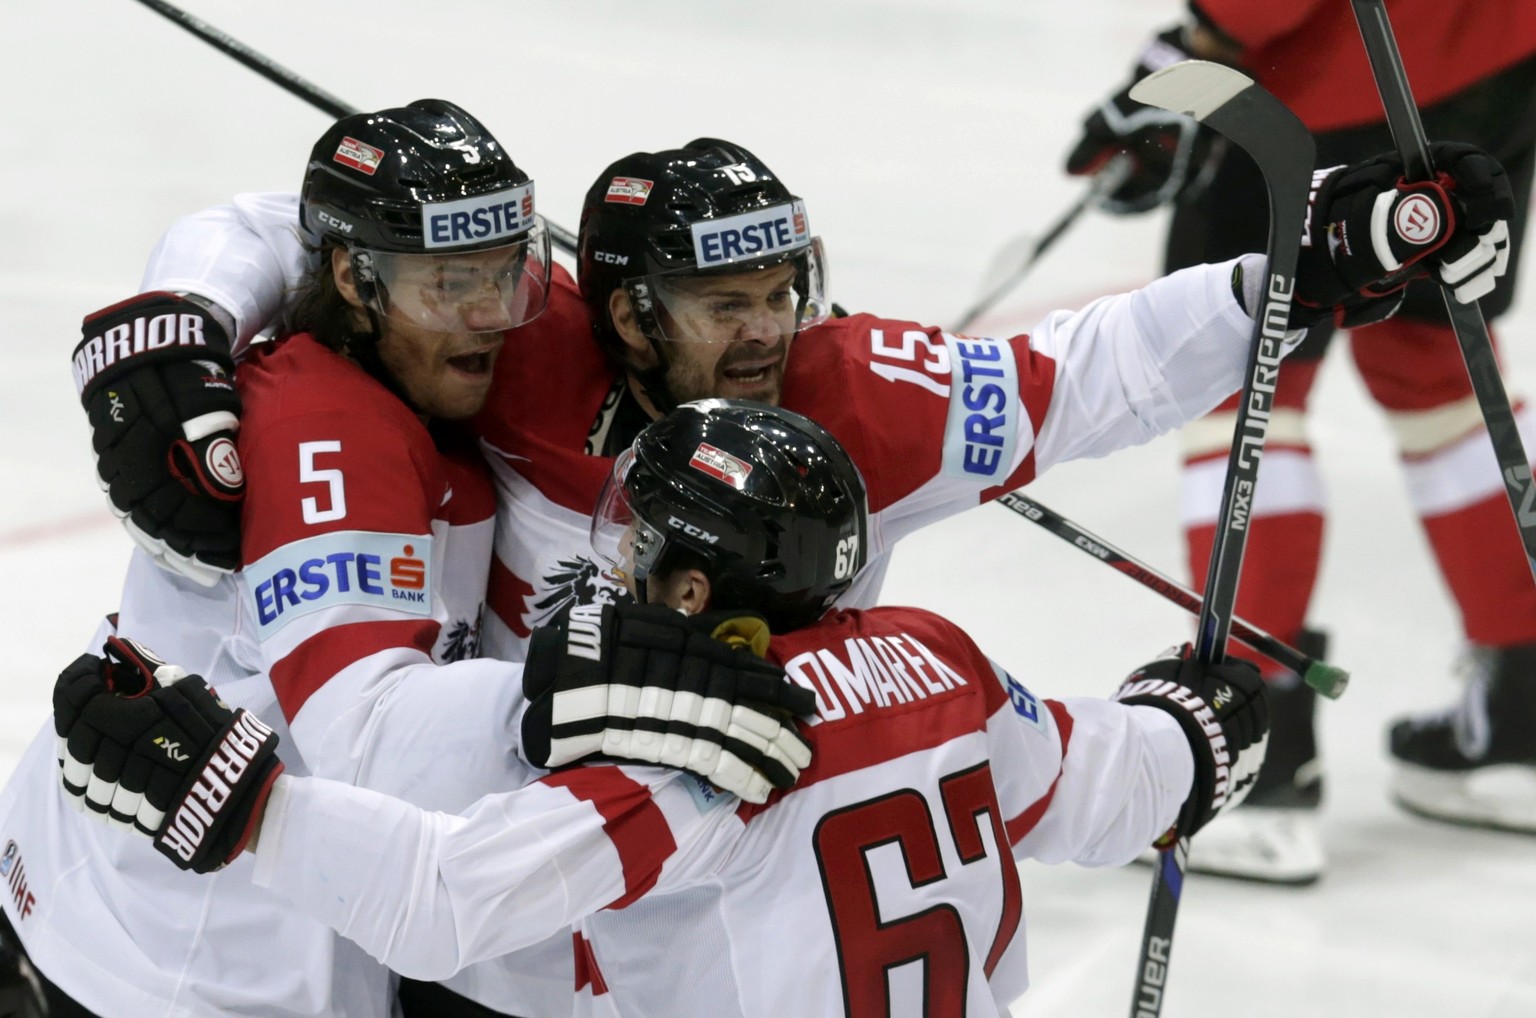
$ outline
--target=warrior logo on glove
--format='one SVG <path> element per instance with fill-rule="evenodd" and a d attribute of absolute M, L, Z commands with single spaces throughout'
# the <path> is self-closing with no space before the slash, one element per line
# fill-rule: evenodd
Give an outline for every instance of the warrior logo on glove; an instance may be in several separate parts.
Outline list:
<path fill-rule="evenodd" d="M 157 849 L 181 868 L 204 873 L 220 869 L 243 851 L 282 765 L 275 753 L 279 737 L 260 719 L 244 709 L 231 711 L 202 679 L 165 662 L 135 642 L 112 635 L 99 656 L 84 654 L 61 673 L 54 691 L 54 714 L 63 789 L 74 806 L 111 824 L 152 836 Z"/>
<path fill-rule="evenodd" d="M 1192 835 L 1217 815 L 1241 803 L 1250 790 L 1263 763 L 1268 743 L 1268 711 L 1263 681 L 1254 665 L 1236 658 L 1206 665 L 1196 660 L 1188 643 L 1132 673 L 1113 698 L 1123 703 L 1156 707 L 1174 716 L 1190 742 L 1196 766 L 1192 790 L 1170 835 L 1181 837 Z"/>
<path fill-rule="evenodd" d="M 239 565 L 239 504 L 244 494 L 244 476 L 234 438 L 239 426 L 240 400 L 233 384 L 229 337 L 218 315 L 194 299 L 164 292 L 147 292 L 86 317 L 74 358 L 75 381 L 92 426 L 98 476 L 126 530 L 159 564 L 209 587 Z"/>
<path fill-rule="evenodd" d="M 1397 154 L 1385 154 L 1365 162 L 1315 170 L 1297 272 L 1297 284 L 1290 324 L 1295 328 L 1330 319 L 1348 329 L 1384 320 L 1396 311 L 1408 283 L 1433 271 L 1463 304 L 1487 295 L 1507 269 L 1510 251 L 1507 221 L 1515 214 L 1512 192 L 1505 172 L 1496 160 L 1472 145 L 1434 142 L 1429 149 L 1439 171 L 1433 181 L 1410 182 L 1403 178 L 1403 162 Z"/>

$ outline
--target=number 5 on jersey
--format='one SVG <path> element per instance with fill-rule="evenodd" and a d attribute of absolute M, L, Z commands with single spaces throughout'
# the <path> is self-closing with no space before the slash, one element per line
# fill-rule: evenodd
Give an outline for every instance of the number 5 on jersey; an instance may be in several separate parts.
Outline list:
<path fill-rule="evenodd" d="M 307 524 L 325 523 L 345 518 L 347 511 L 343 474 L 339 468 L 322 468 L 315 463 L 318 456 L 340 453 L 343 446 L 339 440 L 301 442 L 299 446 L 299 478 L 301 484 L 319 483 L 326 486 L 324 497 L 308 496 L 302 499 L 303 521 Z"/>

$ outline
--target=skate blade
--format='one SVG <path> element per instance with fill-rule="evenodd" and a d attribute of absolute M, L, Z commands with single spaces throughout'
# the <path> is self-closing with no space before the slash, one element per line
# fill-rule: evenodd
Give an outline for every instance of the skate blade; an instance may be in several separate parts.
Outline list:
<path fill-rule="evenodd" d="M 1514 764 L 1491 765 L 1461 772 L 1449 772 L 1430 769 L 1397 761 L 1395 765 L 1392 784 L 1392 795 L 1397 804 L 1409 812 L 1432 820 L 1527 834 L 1536 834 L 1536 765 Z"/>
<path fill-rule="evenodd" d="M 1321 877 L 1327 863 L 1314 810 L 1244 806 L 1218 819 L 1199 832 L 1191 841 L 1187 872 L 1282 885 L 1303 885 L 1313 883 Z M 1156 851 L 1148 851 L 1137 862 L 1152 863 L 1156 858 Z"/>

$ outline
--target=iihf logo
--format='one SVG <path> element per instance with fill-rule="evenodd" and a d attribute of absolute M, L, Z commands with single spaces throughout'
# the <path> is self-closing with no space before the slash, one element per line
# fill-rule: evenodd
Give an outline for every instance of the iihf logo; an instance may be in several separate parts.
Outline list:
<path fill-rule="evenodd" d="M 21 858 L 17 842 L 13 839 L 8 841 L 3 852 L 0 856 L 0 875 L 9 890 L 18 918 L 24 919 L 31 914 L 36 902 L 36 898 L 29 888 L 25 868 Z"/>

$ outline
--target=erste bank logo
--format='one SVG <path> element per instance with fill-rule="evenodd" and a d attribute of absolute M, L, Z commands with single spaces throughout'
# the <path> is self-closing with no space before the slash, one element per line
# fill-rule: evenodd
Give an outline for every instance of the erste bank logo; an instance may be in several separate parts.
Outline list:
<path fill-rule="evenodd" d="M 1042 715 L 1040 701 L 1020 683 L 1005 671 L 997 669 L 998 676 L 1002 679 L 1015 713 L 1040 731 L 1045 731 L 1046 727 Z"/>
<path fill-rule="evenodd" d="M 272 635 L 292 620 L 315 611 L 341 606 L 384 608 L 419 616 L 431 615 L 431 536 L 352 531 L 339 531 L 297 541 L 277 549 L 244 570 L 243 579 L 262 638 Z"/>
<path fill-rule="evenodd" d="M 421 214 L 424 247 L 433 250 L 504 239 L 509 241 L 528 232 L 535 224 L 534 186 L 532 180 L 521 185 L 493 193 L 445 202 L 423 204 Z"/>
<path fill-rule="evenodd" d="M 949 354 L 951 382 L 941 470 L 945 476 L 1000 482 L 1006 478 L 1014 462 L 1022 431 L 1027 425 L 1027 416 L 1019 396 L 1019 374 L 1012 347 L 1007 343 L 984 338 L 943 335 Z M 1026 450 L 1033 442 L 1033 433 L 1026 433 Z"/>
<path fill-rule="evenodd" d="M 715 267 L 808 247 L 812 244 L 804 202 L 797 200 L 788 204 L 782 204 L 715 220 L 698 220 L 690 226 L 696 261 L 700 268 Z"/>

